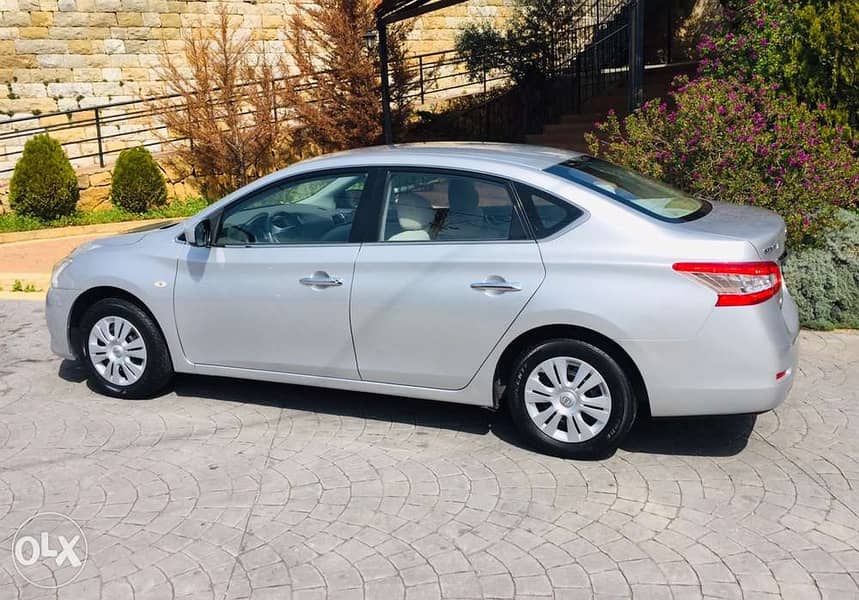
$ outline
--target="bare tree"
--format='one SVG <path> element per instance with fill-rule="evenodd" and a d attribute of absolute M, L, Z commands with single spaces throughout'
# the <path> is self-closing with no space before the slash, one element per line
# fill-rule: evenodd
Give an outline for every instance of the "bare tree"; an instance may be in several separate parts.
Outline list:
<path fill-rule="evenodd" d="M 301 128 L 300 135 L 303 143 L 325 152 L 378 143 L 381 133 L 380 83 L 377 57 L 364 47 L 364 34 L 375 27 L 373 0 L 320 0 L 315 6 L 301 8 L 290 19 L 291 28 L 287 34 L 287 45 L 301 84 L 291 101 Z M 391 28 L 389 47 L 391 62 L 391 92 L 395 123 L 402 126 L 410 115 L 411 103 L 408 97 L 415 89 L 415 71 L 407 69 L 405 62 L 405 40 L 411 25 L 402 24 Z"/>
<path fill-rule="evenodd" d="M 286 119 L 278 119 L 277 102 L 289 82 L 276 77 L 275 70 L 262 49 L 250 38 L 240 34 L 223 4 L 218 7 L 218 21 L 214 28 L 196 27 L 184 35 L 184 65 L 164 50 L 161 65 L 168 92 L 177 95 L 177 99 L 159 100 L 157 104 L 170 137 L 188 138 L 190 144 L 178 146 L 177 155 L 201 181 L 204 194 L 208 197 L 225 194 L 277 168 L 284 159 L 282 150 L 288 138 L 289 128 Z"/>
<path fill-rule="evenodd" d="M 420 73 L 420 68 L 418 64 L 410 62 L 407 50 L 407 38 L 415 23 L 411 20 L 397 22 L 388 28 L 388 36 L 390 92 L 393 128 L 397 131 L 403 131 L 408 125 L 414 114 L 414 100 L 420 89 L 420 76 L 432 80 L 439 69 L 439 65 L 443 57 L 436 64 L 428 64 L 423 66 L 424 73 Z"/>

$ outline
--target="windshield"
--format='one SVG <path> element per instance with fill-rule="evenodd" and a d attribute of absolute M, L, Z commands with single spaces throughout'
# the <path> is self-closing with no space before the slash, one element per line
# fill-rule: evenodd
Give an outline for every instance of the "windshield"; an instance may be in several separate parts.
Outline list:
<path fill-rule="evenodd" d="M 707 214 L 711 207 L 709 203 L 686 195 L 682 192 L 670 186 L 625 168 L 591 156 L 582 155 L 549 167 L 546 171 L 594 190 L 659 219 L 669 221 L 688 221 Z"/>

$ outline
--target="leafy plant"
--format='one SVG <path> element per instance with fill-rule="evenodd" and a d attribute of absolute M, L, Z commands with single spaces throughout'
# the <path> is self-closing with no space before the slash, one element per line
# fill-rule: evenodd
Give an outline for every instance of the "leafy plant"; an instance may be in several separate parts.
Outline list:
<path fill-rule="evenodd" d="M 19 214 L 45 220 L 53 219 L 74 213 L 79 194 L 76 176 L 68 159 L 60 144 L 46 134 L 39 134 L 30 139 L 25 145 L 23 153 L 15 167 L 9 188 L 9 199 L 12 209 Z"/>
<path fill-rule="evenodd" d="M 859 15 L 859 0 L 752 0 L 748 1 L 732 0 L 727 5 L 726 20 L 715 34 L 703 36 L 698 48 L 702 56 L 701 73 L 718 77 L 730 76 L 745 79 L 758 75 L 780 84 L 783 88 L 809 104 L 828 106 L 843 121 L 859 127 Z"/>
<path fill-rule="evenodd" d="M 513 13 L 506 27 L 502 30 L 489 23 L 483 23 L 467 25 L 457 34 L 456 47 L 458 56 L 464 60 L 471 72 L 482 75 L 484 70 L 500 69 L 508 72 L 516 82 L 541 82 L 557 71 L 561 64 L 571 59 L 569 44 L 570 28 L 578 24 L 582 16 L 580 5 L 566 0 L 519 0 L 514 6 Z"/>
<path fill-rule="evenodd" d="M 494 70 L 506 70 L 509 65 L 507 58 L 507 39 L 504 33 L 489 22 L 471 23 L 464 26 L 458 33 L 455 40 L 455 50 L 457 54 L 465 63 L 465 67 L 472 80 L 477 80 L 481 78 L 483 73 Z"/>
<path fill-rule="evenodd" d="M 859 328 L 859 214 L 842 210 L 837 216 L 845 223 L 844 227 L 834 228 L 827 232 L 820 247 L 803 249 L 790 255 L 784 269 L 784 276 L 791 294 L 797 303 L 802 324 L 808 327 L 823 329 L 842 327 Z"/>
<path fill-rule="evenodd" d="M 23 289 L 24 290 L 22 281 L 19 279 L 15 279 L 12 286 L 11 291 L 14 292 L 23 292 Z"/>
<path fill-rule="evenodd" d="M 120 154 L 112 172 L 110 196 L 111 202 L 118 207 L 132 213 L 143 213 L 151 208 L 164 205 L 167 200 L 167 191 L 165 179 L 160 169 L 148 151 L 142 147 L 123 150 Z"/>
<path fill-rule="evenodd" d="M 835 214 L 838 208 L 856 208 L 859 197 L 859 163 L 855 154 L 857 147 L 848 128 L 829 125 L 819 112 L 812 110 L 758 78 L 749 83 L 728 79 L 701 77 L 689 83 L 683 83 L 671 94 L 674 107 L 658 100 L 648 102 L 621 122 L 614 114 L 597 126 L 597 132 L 587 136 L 591 152 L 669 182 L 692 194 L 716 200 L 760 206 L 778 212 L 786 220 L 790 242 L 795 248 L 822 240 L 828 230 L 837 225 Z"/>

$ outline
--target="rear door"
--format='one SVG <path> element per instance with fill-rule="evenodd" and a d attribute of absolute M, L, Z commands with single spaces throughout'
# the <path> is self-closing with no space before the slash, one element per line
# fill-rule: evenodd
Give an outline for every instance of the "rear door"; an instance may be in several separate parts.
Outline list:
<path fill-rule="evenodd" d="M 390 170 L 385 181 L 379 241 L 363 244 L 356 263 L 351 302 L 352 331 L 360 374 L 363 380 L 444 389 L 464 388 L 542 282 L 544 270 L 536 242 L 526 232 L 517 198 L 508 182 L 461 172 L 411 168 Z"/>

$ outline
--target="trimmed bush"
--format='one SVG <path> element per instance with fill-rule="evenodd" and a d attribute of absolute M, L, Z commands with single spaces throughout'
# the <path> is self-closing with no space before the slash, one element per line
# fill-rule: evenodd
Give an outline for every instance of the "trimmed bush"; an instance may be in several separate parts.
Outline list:
<path fill-rule="evenodd" d="M 9 199 L 12 209 L 17 213 L 46 221 L 73 214 L 79 197 L 79 192 L 75 173 L 60 144 L 45 133 L 33 137 L 25 145 L 23 153 L 15 167 L 9 189 Z"/>
<path fill-rule="evenodd" d="M 117 207 L 132 213 L 142 213 L 165 204 L 167 200 L 167 191 L 165 179 L 159 167 L 147 150 L 142 147 L 123 150 L 120 154 L 112 173 L 110 196 L 111 202 Z"/>
<path fill-rule="evenodd" d="M 843 227 L 830 230 L 820 247 L 803 249 L 789 256 L 784 269 L 784 275 L 789 290 L 797 304 L 802 324 L 808 328 L 827 329 L 840 327 L 859 328 L 859 214 L 842 210 L 838 216 L 844 223 Z"/>
<path fill-rule="evenodd" d="M 777 212 L 786 220 L 791 248 L 813 245 L 822 240 L 835 222 L 838 208 L 855 209 L 859 200 L 859 164 L 851 129 L 827 123 L 825 111 L 811 109 L 759 78 L 746 82 L 736 80 L 701 77 L 689 83 L 683 82 L 672 94 L 673 104 L 656 101 L 647 102 L 622 122 L 613 115 L 597 126 L 597 135 L 587 135 L 591 152 L 673 184 L 691 194 L 722 201 L 759 206 Z"/>

